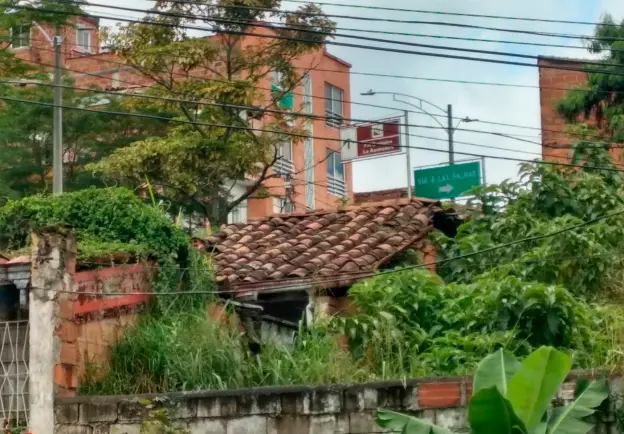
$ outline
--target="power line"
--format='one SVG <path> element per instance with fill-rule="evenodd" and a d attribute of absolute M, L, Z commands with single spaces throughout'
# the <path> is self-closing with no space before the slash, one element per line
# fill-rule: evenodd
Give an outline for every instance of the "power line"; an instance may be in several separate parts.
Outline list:
<path fill-rule="evenodd" d="M 624 91 L 614 91 L 612 92 L 570 88 L 557 88 L 499 83 L 439 79 L 422 77 L 400 76 L 385 74 L 378 74 L 348 71 L 332 70 L 317 68 L 309 68 L 312 71 L 359 75 L 410 79 L 465 84 L 475 84 L 482 85 L 545 89 L 580 92 L 590 92 L 620 94 L 624 94 Z M 564 134 L 569 136 L 592 137 L 601 137 L 596 135 L 586 135 L 560 130 L 556 130 L 483 120 L 479 120 L 480 123 L 494 125 Z M 392 110 L 399 110 L 398 108 L 345 100 L 344 103 L 362 106 Z M 207 77 L 203 77 L 192 75 L 188 76 L 174 71 L 172 74 L 187 78 L 193 78 L 202 79 L 207 81 L 228 82 L 227 80 L 223 80 Z M 65 70 L 89 76 L 102 77 L 105 75 L 99 74 L 91 73 L 63 67 Z M 446 118 L 445 115 L 429 113 L 427 114 L 411 110 L 407 110 L 408 112 L 419 115 L 427 115 L 435 117 Z M 131 68 L 128 64 L 105 59 L 98 59 L 99 61 Z M 144 88 L 149 86 L 133 82 L 122 80 L 117 81 Z M 44 66 L 52 67 L 54 65 L 29 60 L 25 61 Z M 328 100 L 326 97 L 312 95 L 311 98 L 315 99 Z M 272 91 L 272 89 L 255 86 L 255 88 Z M 303 96 L 303 94 L 294 92 L 289 92 L 294 95 Z M 51 50 L 40 47 L 40 50 L 53 52 Z M 461 120 L 464 118 L 458 117 L 452 117 L 456 120 Z M 298 67 L 295 69 L 308 69 L 308 68 Z"/>
<path fill-rule="evenodd" d="M 333 120 L 333 117 L 323 116 L 302 112 L 297 112 L 267 109 L 251 106 L 206 101 L 201 99 L 193 100 L 173 98 L 133 93 L 125 93 L 117 91 L 107 90 L 65 85 L 60 85 L 61 88 L 112 95 L 125 98 L 138 98 L 162 101 L 231 108 L 242 110 L 257 111 L 267 113 L 281 114 L 285 116 L 291 116 L 320 121 L 327 120 Z M 524 142 L 541 146 L 541 143 L 523 139 L 502 133 L 487 131 L 462 128 L 456 130 L 467 132 L 493 135 L 518 140 Z M 0 80 L 0 83 L 21 85 L 28 84 L 53 88 L 57 87 L 55 84 L 32 81 L 28 82 L 21 80 Z M 443 127 L 417 124 L 398 123 L 394 122 L 393 125 L 438 130 L 447 130 Z M 341 120 L 359 123 L 366 123 L 375 122 L 368 119 L 349 118 L 343 117 Z M 480 147 L 525 153 L 525 151 L 499 147 L 480 145 Z M 410 134 L 402 133 L 399 135 L 410 136 Z M 377 122 L 383 124 L 383 120 Z"/>
<path fill-rule="evenodd" d="M 328 32 L 317 30 L 307 32 L 330 37 L 344 37 L 353 39 L 416 47 L 492 55 L 513 57 L 537 60 L 539 56 L 505 52 L 453 47 L 408 42 L 362 36 L 338 34 L 334 32 Z M 61 0 L 67 2 L 111 9 L 143 13 L 149 13 L 167 17 L 193 19 L 197 20 L 196 16 L 174 12 L 156 11 L 149 11 L 140 9 L 117 6 L 111 6 L 98 3 L 88 3 L 78 0 Z M 303 29 L 280 24 L 274 24 L 263 22 L 254 22 L 253 26 L 266 28 L 274 30 L 287 30 L 300 31 Z M 219 17 L 209 17 L 217 23 L 236 24 L 250 24 L 246 22 L 237 20 L 230 20 Z M 260 8 L 241 6 L 218 6 L 220 7 L 237 9 L 262 10 L 270 11 L 273 9 L 267 8 Z M 614 66 L 612 64 L 589 60 L 581 62 L 588 65 L 609 66 Z M 207 31 L 214 31 L 213 29 L 202 27 L 186 25 L 180 25 L 177 27 Z M 142 21 L 143 24 L 172 26 L 168 23 L 164 23 L 148 21 Z M 365 47 L 368 49 L 382 49 L 382 47 Z M 340 44 L 332 41 L 325 41 L 325 43 L 332 44 Z M 186 3 L 179 0 L 174 0 L 175 3 Z M 315 16 L 315 14 L 309 13 L 304 13 L 308 16 Z M 224 33 L 230 33 L 228 31 L 219 30 Z M 272 37 L 269 35 L 261 35 L 264 37 Z M 316 41 L 308 40 L 304 42 L 314 42 Z M 358 48 L 365 48 L 363 45 Z M 280 35 L 275 35 L 276 39 Z M 130 22 L 135 20 L 128 19 Z"/>
<path fill-rule="evenodd" d="M 357 5 L 324 2 L 315 0 L 314 3 L 318 5 L 337 7 L 354 8 L 370 10 L 383 10 L 388 11 L 403 12 L 449 16 L 454 16 L 480 18 L 511 20 L 534 22 L 572 24 L 596 26 L 600 25 L 605 26 L 622 27 L 618 24 L 594 22 L 580 21 L 559 20 L 539 18 L 492 15 L 437 11 L 413 9 Z M 283 0 L 290 3 L 309 3 L 308 1 L 302 0 Z"/>
<path fill-rule="evenodd" d="M 580 46 L 560 44 L 555 44 L 532 42 L 494 39 L 462 37 L 454 36 L 425 34 L 417 33 L 389 31 L 336 26 L 335 30 L 372 34 L 378 34 L 438 39 L 459 40 L 474 42 L 478 42 L 502 44 L 559 48 L 588 50 L 587 46 Z M 113 6 L 105 6 L 101 4 L 97 4 L 89 3 L 90 6 L 105 8 L 118 9 L 124 10 L 126 8 Z M 160 14 L 165 12 L 140 10 L 144 13 L 149 13 Z M 113 17 L 123 19 L 128 18 L 127 16 L 111 14 Z M 268 24 L 275 24 L 260 19 L 257 23 Z M 616 52 L 624 52 L 624 50 L 613 48 L 609 51 Z M 350 35 L 340 34 L 339 37 L 350 37 Z M 391 43 L 401 43 L 397 41 L 387 41 Z M 241 8 L 241 6 L 231 6 L 233 8 Z M 220 6 L 218 7 L 229 8 L 230 6 Z M 82 4 L 87 5 L 84 1 Z M 136 9 L 132 11 L 140 11 Z"/>
<path fill-rule="evenodd" d="M 249 131 L 257 131 L 301 138 L 308 138 L 338 142 L 342 140 L 329 137 L 310 136 L 282 131 L 268 130 L 257 128 L 201 122 L 196 122 L 148 114 L 98 110 L 64 105 L 60 107 L 67 109 L 120 116 L 129 116 L 148 119 L 164 120 L 170 122 L 185 124 L 192 124 L 227 129 L 233 129 Z M 463 155 L 482 158 L 488 158 L 511 161 L 520 162 L 587 169 L 617 172 L 624 172 L 624 170 L 617 169 L 613 167 L 582 165 L 549 161 L 533 160 L 529 160 L 510 157 L 487 155 L 470 153 L 462 151 L 455 151 L 455 154 Z M 36 101 L 32 101 L 0 96 L 0 100 L 51 107 L 55 107 L 55 104 Z M 413 146 L 404 146 L 405 148 L 437 152 L 448 153 L 451 151 L 425 147 Z M 433 137 L 409 134 L 411 137 L 415 137 L 446 142 L 446 140 Z M 476 145 L 468 142 L 454 142 L 459 144 L 472 145 Z"/>
<path fill-rule="evenodd" d="M 480 62 L 504 65 L 531 67 L 539 67 L 548 69 L 565 70 L 590 73 L 597 73 L 624 77 L 624 73 L 617 72 L 612 70 L 586 69 L 552 65 L 538 65 L 530 63 L 496 59 L 488 59 L 465 56 L 407 50 L 395 48 L 375 46 L 369 46 L 331 41 L 324 41 L 323 44 L 377 51 L 426 56 L 431 57 Z M 297 38 L 279 35 L 270 35 L 230 30 L 221 30 L 220 33 L 231 35 L 246 36 L 251 36 L 260 38 L 319 44 L 315 39 Z M 155 22 L 127 19 L 119 20 L 135 24 L 152 25 L 174 28 L 182 28 L 194 30 L 211 31 L 211 29 L 196 26 L 171 24 L 162 22 Z M 277 30 L 290 28 L 283 26 L 269 26 L 254 22 L 255 27 L 263 27 Z M 216 22 L 227 23 L 239 25 L 244 23 L 239 21 L 226 20 L 219 18 L 212 18 Z M 431 46 L 428 48 L 434 48 L 467 52 L 472 50 L 449 47 Z M 512 53 L 506 54 L 492 52 L 488 53 L 484 50 L 478 50 L 484 54 L 519 56 L 526 56 Z M 620 66 L 611 64 L 606 64 L 598 62 L 585 61 L 581 62 L 589 65 Z M 109 18 L 102 15 L 71 13 L 76 16 L 87 16 L 99 18 Z M 23 6 L 12 6 L 16 8 L 29 10 L 34 8 Z M 334 35 L 328 32 L 309 31 L 309 33 L 327 34 Z M 116 9 L 133 10 L 129 8 L 102 6 Z M 528 56 L 533 59 L 539 60 L 539 56 Z M 302 30 L 292 26 L 291 30 L 300 31 Z M 182 17 L 190 19 L 195 17 L 181 15 Z M 46 10 L 52 14 L 58 11 Z M 352 37 L 361 39 L 364 37 Z M 174 16 L 180 14 L 169 14 Z M 67 2 L 71 0 L 63 0 Z"/>
<path fill-rule="evenodd" d="M 328 14 L 322 14 L 331 18 L 375 22 L 382 22 L 404 24 L 432 25 L 487 30 L 500 32 L 515 33 L 557 38 L 574 39 L 582 39 L 606 41 L 619 41 L 622 39 L 616 38 L 601 38 L 584 35 L 545 32 L 541 32 L 494 27 L 445 22 L 413 20 L 395 19 L 375 17 L 368 17 L 348 15 Z M 233 5 L 220 5 L 213 8 L 216 9 L 233 9 L 237 10 L 241 9 L 245 10 L 271 12 L 275 12 L 275 9 L 251 6 Z M 313 17 L 319 16 L 318 14 L 300 11 L 280 10 L 283 14 Z M 183 4 L 198 5 L 197 1 L 183 0 L 171 0 L 172 3 Z M 58 0 L 64 2 L 71 2 L 76 3 L 78 0 Z M 163 13 L 159 11 L 149 11 L 156 14 Z M 86 2 L 81 4 L 89 5 Z M 93 7 L 98 5 L 91 4 Z M 107 7 L 106 5 L 101 7 Z"/>
<path fill-rule="evenodd" d="M 501 244 L 480 250 L 459 255 L 452 257 L 421 264 L 407 266 L 395 269 L 360 273 L 340 273 L 340 277 L 330 278 L 311 278 L 312 284 L 319 285 L 340 282 L 348 278 L 350 275 L 356 278 L 367 278 L 398 273 L 410 270 L 442 265 L 454 261 L 480 255 L 519 244 L 555 237 L 564 233 L 569 232 L 589 226 L 601 221 L 624 214 L 624 210 L 620 210 L 612 213 L 607 214 L 555 231 L 545 234 L 528 237 Z M 246 288 L 217 291 L 191 291 L 147 293 L 146 292 L 132 293 L 117 293 L 81 292 L 81 294 L 90 295 L 106 296 L 121 295 L 188 295 L 240 293 Z M 271 280 L 271 283 L 291 282 L 293 279 L 284 278 Z M 60 289 L 56 292 L 63 292 Z"/>

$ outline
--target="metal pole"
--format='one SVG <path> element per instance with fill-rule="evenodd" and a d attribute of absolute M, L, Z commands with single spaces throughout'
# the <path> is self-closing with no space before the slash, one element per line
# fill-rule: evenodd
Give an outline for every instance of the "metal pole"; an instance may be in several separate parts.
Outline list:
<path fill-rule="evenodd" d="M 454 145 L 453 140 L 454 130 L 453 126 L 452 105 L 448 104 L 447 110 L 448 126 L 448 137 L 449 159 L 449 164 L 454 164 Z"/>
<path fill-rule="evenodd" d="M 62 39 L 60 31 L 60 25 L 56 25 L 56 35 L 53 40 L 55 65 L 54 74 L 54 96 L 53 129 L 53 193 L 58 195 L 63 193 L 63 152 L 62 113 L 62 96 L 61 57 L 61 49 Z"/>
<path fill-rule="evenodd" d="M 404 113 L 405 119 L 405 144 L 406 158 L 407 180 L 407 196 L 410 200 L 413 196 L 412 185 L 412 170 L 411 161 L 410 148 L 409 141 L 410 143 L 409 128 L 409 111 L 405 109 Z"/>
<path fill-rule="evenodd" d="M 485 187 L 487 185 L 486 176 L 486 161 L 485 157 L 482 157 L 482 182 Z"/>

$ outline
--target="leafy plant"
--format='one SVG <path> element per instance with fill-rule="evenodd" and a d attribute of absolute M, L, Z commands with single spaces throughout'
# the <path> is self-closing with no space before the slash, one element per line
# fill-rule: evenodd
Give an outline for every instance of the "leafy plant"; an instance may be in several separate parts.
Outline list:
<path fill-rule="evenodd" d="M 548 409 L 553 399 L 570 370 L 571 362 L 569 356 L 551 347 L 544 346 L 535 351 L 520 364 L 513 356 L 502 349 L 484 359 L 478 367 L 473 384 L 473 396 L 469 401 L 468 418 L 472 433 L 547 434 L 585 434 L 593 428 L 593 424 L 585 420 L 609 395 L 605 379 L 595 380 L 578 392 L 573 402 L 563 406 L 554 408 L 549 416 Z M 385 410 L 378 410 L 377 422 L 382 428 L 395 430 L 407 434 L 450 433 L 448 431 L 411 416 Z"/>
<path fill-rule="evenodd" d="M 120 243 L 136 246 L 135 253 L 147 253 L 165 262 L 175 261 L 186 262 L 188 254 L 188 239 L 182 230 L 178 228 L 158 209 L 148 206 L 135 196 L 132 191 L 120 188 L 96 189 L 92 188 L 56 196 L 31 196 L 20 200 L 10 201 L 0 209 L 0 249 L 18 249 L 26 246 L 32 227 L 42 227 L 62 223 L 73 227 L 78 243 L 92 246 L 98 243 L 112 243 L 118 246 Z"/>

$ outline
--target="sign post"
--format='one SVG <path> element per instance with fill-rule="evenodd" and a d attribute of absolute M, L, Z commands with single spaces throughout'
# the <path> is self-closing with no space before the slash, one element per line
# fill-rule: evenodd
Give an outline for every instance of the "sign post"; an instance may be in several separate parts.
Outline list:
<path fill-rule="evenodd" d="M 476 186 L 481 185 L 481 161 L 459 164 L 454 164 L 424 169 L 418 169 L 414 171 L 414 188 L 415 196 L 433 199 L 440 199 L 461 197 L 466 192 Z"/>

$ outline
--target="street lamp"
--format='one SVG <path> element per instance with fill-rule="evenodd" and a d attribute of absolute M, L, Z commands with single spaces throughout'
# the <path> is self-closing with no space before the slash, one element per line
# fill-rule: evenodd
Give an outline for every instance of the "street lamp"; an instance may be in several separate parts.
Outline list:
<path fill-rule="evenodd" d="M 409 105 L 420 111 L 420 112 L 429 116 L 448 133 L 449 164 L 455 164 L 454 151 L 454 133 L 462 122 L 468 123 L 473 122 L 477 122 L 480 120 L 467 117 L 463 118 L 453 127 L 452 105 L 448 104 L 446 110 L 433 103 L 416 96 L 395 92 L 379 92 L 371 90 L 361 93 L 362 96 L 387 95 L 392 95 L 394 101 Z M 408 170 L 408 197 L 411 197 L 411 165 L 409 151 L 409 126 L 408 115 L 409 111 L 405 110 L 406 130 L 406 150 Z M 438 120 L 438 116 L 429 113 L 422 105 L 426 104 L 447 115 L 447 124 L 446 126 Z M 418 105 L 405 101 L 401 100 L 398 96 L 414 99 L 418 101 Z"/>

